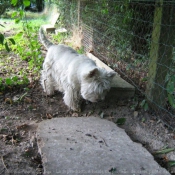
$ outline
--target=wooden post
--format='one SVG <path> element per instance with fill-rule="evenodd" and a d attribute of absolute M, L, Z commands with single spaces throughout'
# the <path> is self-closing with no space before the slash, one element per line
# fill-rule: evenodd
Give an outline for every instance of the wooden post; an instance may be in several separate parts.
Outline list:
<path fill-rule="evenodd" d="M 166 87 L 167 83 L 165 79 L 168 73 L 170 65 L 172 62 L 173 47 L 174 43 L 175 35 L 174 30 L 175 32 L 175 7 L 174 3 L 170 4 L 170 2 L 166 4 L 166 0 L 157 0 L 154 16 L 154 22 L 153 27 L 152 38 L 150 54 L 150 62 L 149 67 L 148 82 L 146 92 L 147 99 L 150 105 L 154 108 L 160 107 L 164 107 L 166 103 L 167 94 L 166 93 Z"/>

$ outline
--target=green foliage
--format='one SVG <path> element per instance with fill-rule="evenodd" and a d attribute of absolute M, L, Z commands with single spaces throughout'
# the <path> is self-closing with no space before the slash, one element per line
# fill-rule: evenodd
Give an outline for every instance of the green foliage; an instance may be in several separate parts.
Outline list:
<path fill-rule="evenodd" d="M 147 101 L 144 99 L 140 104 L 141 108 L 145 109 L 143 110 L 146 111 L 150 108 L 149 107 Z"/>
<path fill-rule="evenodd" d="M 11 3 L 13 6 L 17 6 L 19 4 L 20 5 L 24 5 L 24 7 L 28 7 L 30 4 L 30 0 L 22 0 L 22 4 L 20 0 L 11 0 Z"/>
<path fill-rule="evenodd" d="M 11 4 L 14 6 L 16 6 L 18 1 L 19 0 L 11 0 Z"/>
<path fill-rule="evenodd" d="M 29 65 L 29 69 L 31 69 L 35 72 L 38 72 L 40 69 L 43 61 L 43 57 L 41 55 L 40 46 L 41 46 L 37 38 L 38 37 L 38 33 L 39 27 L 34 26 L 32 23 L 28 22 L 23 24 L 24 28 L 24 30 L 23 30 L 14 36 L 14 38 L 17 44 L 13 46 L 12 45 L 12 49 L 16 54 L 20 55 L 21 59 L 27 61 Z"/>
<path fill-rule="evenodd" d="M 85 53 L 84 48 L 83 46 L 76 51 L 80 54 L 84 54 Z"/>
<path fill-rule="evenodd" d="M 58 0 L 54 0 L 53 3 L 55 4 L 54 6 L 56 5 L 59 10 L 60 15 L 59 19 L 58 24 L 60 27 L 71 28 L 74 26 L 72 25 L 76 26 L 78 25 L 77 14 L 77 4 L 72 2 L 73 1 L 64 0 L 66 1 L 61 0 L 57 1 Z"/>
<path fill-rule="evenodd" d="M 15 44 L 15 42 L 13 38 L 5 38 L 5 37 L 1 32 L 0 35 L 0 44 L 4 46 L 5 46 L 6 49 L 9 53 L 10 49 L 9 46 L 9 42 L 11 42 L 14 46 Z M 2 25 L 1 24 L 1 26 L 2 26 Z"/>
<path fill-rule="evenodd" d="M 23 5 L 26 7 L 30 6 L 30 0 L 23 0 Z"/>
<path fill-rule="evenodd" d="M 124 125 L 126 121 L 126 118 L 119 118 L 118 120 L 117 118 L 116 124 L 119 125 Z"/>
<path fill-rule="evenodd" d="M 57 35 L 53 34 L 52 37 L 54 43 L 63 44 L 65 39 L 69 37 L 68 36 L 67 31 L 66 33 L 62 32 L 64 33 L 58 33 Z"/>
<path fill-rule="evenodd" d="M 8 52 L 10 52 L 9 42 L 10 42 L 15 45 L 15 42 L 13 38 L 5 38 L 5 37 L 1 32 L 0 34 L 0 44 L 5 46 L 5 47 Z M 17 16 L 18 16 L 15 20 L 16 24 L 17 23 L 22 19 L 23 19 L 24 15 L 24 13 L 23 9 L 19 9 L 18 13 L 17 11 L 14 12 L 11 17 L 14 18 Z M 28 7 L 30 4 L 30 0 L 24 0 L 22 1 L 24 7 Z M 14 6 L 16 6 L 18 2 L 22 2 L 17 0 L 11 0 L 11 4 Z M 4 27 L 2 24 L 1 27 Z"/>
<path fill-rule="evenodd" d="M 117 174 L 117 169 L 112 167 L 109 171 L 111 174 Z"/>
<path fill-rule="evenodd" d="M 27 76 L 23 75 L 23 77 L 20 77 L 16 75 L 14 76 L 3 79 L 4 78 L 0 78 L 0 91 L 4 91 L 7 87 L 8 88 L 15 86 L 22 85 L 27 85 L 29 82 L 29 78 L 28 80 Z"/>
<path fill-rule="evenodd" d="M 167 79 L 168 83 L 167 82 L 167 87 L 168 101 L 171 106 L 171 107 L 175 109 L 175 75 L 169 75 Z"/>
<path fill-rule="evenodd" d="M 21 79 L 17 76 L 14 76 L 10 78 L 6 78 L 5 80 L 5 84 L 11 86 L 24 84 L 28 84 L 29 82 L 28 78 L 25 76 Z"/>
<path fill-rule="evenodd" d="M 28 63 L 28 67 L 25 63 L 25 68 L 21 68 L 24 66 L 18 66 L 18 68 L 15 68 L 16 64 L 18 64 L 14 59 L 12 60 L 14 65 L 10 65 L 11 57 L 3 60 L 4 59 L 0 60 L 0 64 L 3 66 L 2 69 L 9 73 L 2 78 L 0 78 L 0 91 L 3 91 L 14 86 L 19 86 L 23 85 L 26 86 L 29 82 L 29 72 L 33 72 L 31 73 L 36 75 L 35 76 L 33 76 L 37 78 L 43 62 L 43 58 L 41 54 L 40 47 L 41 46 L 38 40 L 38 32 L 40 25 L 44 23 L 43 22 L 42 20 L 33 20 L 29 21 L 26 19 L 26 15 L 24 11 L 20 9 L 21 10 L 15 11 L 12 13 L 12 17 L 15 19 L 15 23 L 17 23 L 12 26 L 16 31 L 19 31 L 12 37 L 7 37 L 6 39 L 2 33 L 0 33 L 0 44 L 4 46 L 7 51 L 11 50 L 19 56 L 23 62 L 24 62 Z M 23 1 L 24 5 L 27 6 L 28 1 Z M 18 25 L 19 30 L 16 30 L 16 25 Z M 1 55 L 1 58 L 3 58 L 3 55 Z M 13 3 L 16 4 L 15 0 Z M 24 17 L 25 15 L 25 21 L 24 19 L 23 21 Z M 3 27 L 3 25 L 0 26 L 1 27 Z M 9 63 L 9 66 L 5 66 L 8 65 Z"/>
<path fill-rule="evenodd" d="M 162 148 L 162 149 L 155 152 L 155 154 L 167 154 L 173 151 L 175 151 L 175 148 L 169 148 L 165 147 L 167 148 Z"/>
<path fill-rule="evenodd" d="M 5 39 L 3 34 L 0 33 L 0 44 L 2 44 L 3 46 L 4 40 Z"/>
<path fill-rule="evenodd" d="M 168 167 L 174 167 L 175 165 L 175 160 L 170 160 L 166 163 L 168 163 Z"/>

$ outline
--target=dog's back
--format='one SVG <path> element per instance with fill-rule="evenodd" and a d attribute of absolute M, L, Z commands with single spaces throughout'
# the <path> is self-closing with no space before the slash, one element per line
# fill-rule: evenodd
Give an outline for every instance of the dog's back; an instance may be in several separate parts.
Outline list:
<path fill-rule="evenodd" d="M 96 67 L 96 66 L 95 62 L 91 60 L 87 57 L 85 55 L 81 55 L 77 53 L 74 49 L 68 46 L 61 44 L 55 45 L 47 39 L 41 26 L 39 30 L 39 35 L 41 43 L 48 49 L 47 55 L 45 59 L 45 63 L 57 62 L 60 65 L 57 65 L 58 67 L 62 66 L 61 69 L 67 69 L 67 67 L 76 67 L 81 64 L 85 63 L 85 62 L 89 64 L 92 69 L 92 66 Z M 76 71 L 75 69 L 74 71 Z"/>

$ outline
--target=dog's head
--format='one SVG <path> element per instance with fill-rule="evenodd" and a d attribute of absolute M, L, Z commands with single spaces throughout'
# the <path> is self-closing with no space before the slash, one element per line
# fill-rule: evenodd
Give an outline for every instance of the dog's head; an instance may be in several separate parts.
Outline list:
<path fill-rule="evenodd" d="M 96 102 L 104 99 L 108 91 L 110 90 L 111 86 L 111 82 L 113 78 L 116 74 L 114 71 L 110 71 L 110 72 L 105 70 L 105 69 L 98 68 L 94 68 L 94 69 L 90 71 L 86 74 L 83 76 L 83 80 L 81 84 L 81 94 L 84 99 L 92 102 Z"/>

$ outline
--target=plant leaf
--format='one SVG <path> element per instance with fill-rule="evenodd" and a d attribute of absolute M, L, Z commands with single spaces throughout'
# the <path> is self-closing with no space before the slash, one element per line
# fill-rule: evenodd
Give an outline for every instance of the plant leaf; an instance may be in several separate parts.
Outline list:
<path fill-rule="evenodd" d="M 16 18 L 15 21 L 16 24 L 20 22 L 20 19 L 18 18 Z"/>
<path fill-rule="evenodd" d="M 23 0 L 23 3 L 25 7 L 31 6 L 30 5 L 30 1 L 28 0 Z"/>
<path fill-rule="evenodd" d="M 16 11 L 11 14 L 11 18 L 13 18 L 17 16 L 17 12 Z"/>
<path fill-rule="evenodd" d="M 16 5 L 18 1 L 19 0 L 11 0 L 11 4 L 15 6 L 16 6 Z"/>
<path fill-rule="evenodd" d="M 19 81 L 18 80 L 18 78 L 19 77 L 16 76 L 12 77 L 12 80 L 15 82 Z"/>
<path fill-rule="evenodd" d="M 174 87 L 175 89 L 174 84 L 174 82 L 173 81 L 169 81 L 167 89 L 168 93 L 171 93 L 171 95 L 174 91 Z"/>
<path fill-rule="evenodd" d="M 175 99 L 174 95 L 168 93 L 168 100 L 170 104 L 174 109 L 175 107 Z"/>
<path fill-rule="evenodd" d="M 117 172 L 117 169 L 115 168 L 112 168 L 108 171 L 112 174 Z"/>
<path fill-rule="evenodd" d="M 5 47 L 8 52 L 10 52 L 10 49 L 7 42 L 5 42 Z"/>
<path fill-rule="evenodd" d="M 166 154 L 170 152 L 175 151 L 175 148 L 165 148 L 167 149 L 162 149 L 155 152 L 155 154 Z"/>
<path fill-rule="evenodd" d="M 21 9 L 19 13 L 22 18 L 24 15 L 24 11 L 22 10 Z"/>
<path fill-rule="evenodd" d="M 0 24 L 0 26 L 5 27 L 4 25 Z"/>
<path fill-rule="evenodd" d="M 119 125 L 124 125 L 126 121 L 126 118 L 119 118 L 116 123 Z"/>
<path fill-rule="evenodd" d="M 20 33 L 16 34 L 16 37 L 21 37 L 23 34 L 23 32 L 18 32 Z"/>
<path fill-rule="evenodd" d="M 175 160 L 172 160 L 168 161 L 168 166 L 170 167 L 175 166 Z"/>
<path fill-rule="evenodd" d="M 0 77 L 0 82 L 2 82 L 3 78 Z"/>
<path fill-rule="evenodd" d="M 3 46 L 4 40 L 4 35 L 0 33 L 0 44 L 2 44 Z"/>
<path fill-rule="evenodd" d="M 12 85 L 12 80 L 10 78 L 6 78 L 5 82 L 6 82 L 7 85 Z"/>
<path fill-rule="evenodd" d="M 144 111 L 147 111 L 149 108 L 148 103 L 145 103 L 144 106 Z"/>
<path fill-rule="evenodd" d="M 143 107 L 146 101 L 145 99 L 143 100 L 142 101 L 140 104 L 141 107 Z"/>
<path fill-rule="evenodd" d="M 16 44 L 13 38 L 9 38 L 9 39 L 14 46 Z"/>

